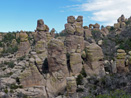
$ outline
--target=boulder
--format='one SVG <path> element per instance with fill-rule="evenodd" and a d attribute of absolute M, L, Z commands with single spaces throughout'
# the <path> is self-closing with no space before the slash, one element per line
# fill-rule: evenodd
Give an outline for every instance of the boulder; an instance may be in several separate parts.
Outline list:
<path fill-rule="evenodd" d="M 43 77 L 40 73 L 38 69 L 37 68 L 34 63 L 36 61 L 32 58 L 30 58 L 29 63 L 29 68 L 25 68 L 27 69 L 25 70 L 20 74 L 19 79 L 20 77 L 20 82 L 23 86 L 24 87 L 29 87 L 38 86 L 42 86 L 43 85 L 44 86 L 45 85 L 45 81 Z"/>
<path fill-rule="evenodd" d="M 49 71 L 50 73 L 60 71 L 58 70 L 62 70 L 63 73 L 67 74 L 68 72 L 68 70 L 66 64 L 66 56 L 65 52 L 64 43 L 61 41 L 57 39 L 52 39 L 48 45 L 48 56 L 47 60 L 48 60 Z"/>
<path fill-rule="evenodd" d="M 37 22 L 37 26 L 36 30 L 41 31 L 45 31 L 46 30 L 46 26 L 44 25 L 44 21 L 41 19 L 40 18 Z"/>
<path fill-rule="evenodd" d="M 47 44 L 45 40 L 41 40 L 37 41 L 37 42 L 35 46 L 35 49 L 38 56 L 41 60 L 44 60 L 47 56 L 47 52 L 46 45 L 47 47 L 46 43 Z"/>
<path fill-rule="evenodd" d="M 104 58 L 103 53 L 101 47 L 100 48 L 97 44 L 93 43 L 88 46 L 86 46 L 86 61 L 87 61 L 84 65 L 86 73 L 90 75 L 92 75 L 96 74 L 98 76 L 104 76 L 105 74 L 104 66 L 103 61 L 103 56 Z"/>
<path fill-rule="evenodd" d="M 72 36 L 67 36 L 65 40 L 65 44 L 67 52 L 70 53 L 72 49 L 76 50 L 77 49 L 77 45 L 80 44 L 80 47 L 82 51 L 84 48 L 84 38 L 81 36 L 80 36 L 72 35 L 74 36 L 70 35 Z"/>
<path fill-rule="evenodd" d="M 73 24 L 75 21 L 75 17 L 74 16 L 70 16 L 67 18 L 67 22 L 71 24 Z"/>
<path fill-rule="evenodd" d="M 73 77 L 68 77 L 66 78 L 67 84 L 67 94 L 70 94 L 68 95 L 75 93 L 77 88 L 76 79 Z"/>
<path fill-rule="evenodd" d="M 65 30 L 68 35 L 74 35 L 75 31 L 75 28 L 72 27 L 71 24 L 67 23 L 66 25 L 65 23 Z"/>
<path fill-rule="evenodd" d="M 81 71 L 83 66 L 82 63 L 81 53 L 71 53 L 70 56 L 70 66 L 72 74 L 73 75 L 79 75 L 80 71 Z"/>

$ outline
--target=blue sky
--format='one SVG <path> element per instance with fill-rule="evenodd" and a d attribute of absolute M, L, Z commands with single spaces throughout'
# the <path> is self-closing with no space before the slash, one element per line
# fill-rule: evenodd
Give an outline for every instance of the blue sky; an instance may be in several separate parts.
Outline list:
<path fill-rule="evenodd" d="M 94 24 L 95 23 L 103 24 L 104 25 L 108 25 L 106 24 L 112 25 L 121 14 L 125 14 L 126 17 L 129 17 L 131 14 L 131 1 L 129 0 L 0 0 L 0 30 L 1 32 L 16 31 L 21 31 L 19 30 L 28 31 L 34 31 L 36 27 L 38 18 L 39 19 L 43 19 L 46 25 L 47 24 L 49 26 L 50 30 L 53 28 L 54 28 L 59 32 L 64 29 L 64 24 L 66 23 L 67 17 L 71 15 L 76 16 L 80 15 L 84 16 L 84 25 L 89 25 L 90 23 Z"/>

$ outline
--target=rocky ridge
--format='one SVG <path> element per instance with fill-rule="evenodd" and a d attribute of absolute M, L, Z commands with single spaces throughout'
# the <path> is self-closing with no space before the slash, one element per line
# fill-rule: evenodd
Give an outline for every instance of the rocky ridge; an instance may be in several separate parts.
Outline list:
<path fill-rule="evenodd" d="M 120 89 L 126 89 L 128 94 L 129 93 L 127 89 L 131 89 L 130 81 L 131 61 L 131 53 L 130 47 L 128 48 L 123 47 L 123 45 L 130 44 L 129 42 L 131 38 L 129 35 L 131 35 L 130 29 L 131 27 L 131 19 L 126 19 L 123 14 L 118 20 L 118 23 L 114 24 L 114 26 L 101 27 L 101 29 L 99 24 L 90 24 L 88 28 L 88 26 L 83 26 L 83 16 L 78 16 L 76 20 L 74 16 L 69 16 L 65 25 L 65 29 L 59 34 L 55 33 L 55 29 L 49 30 L 49 28 L 42 19 L 37 21 L 37 26 L 35 32 L 28 32 L 22 31 L 15 33 L 0 33 L 0 52 L 1 56 L 0 61 L 0 97 L 5 98 L 40 98 L 81 98 L 89 95 L 90 93 L 94 96 L 96 95 L 108 93 L 108 91 L 103 87 L 111 86 L 115 91 L 118 87 L 112 87 L 114 83 L 106 83 L 117 77 L 116 81 L 121 81 L 124 86 L 119 86 L 119 90 Z M 126 82 L 127 83 L 123 82 L 123 77 Z M 92 90 L 93 86 L 96 88 Z M 127 42 L 124 42 L 126 38 Z M 114 82 L 117 84 L 119 82 Z M 114 75 L 113 77 L 110 75 Z M 125 34 L 125 36 L 122 35 Z"/>

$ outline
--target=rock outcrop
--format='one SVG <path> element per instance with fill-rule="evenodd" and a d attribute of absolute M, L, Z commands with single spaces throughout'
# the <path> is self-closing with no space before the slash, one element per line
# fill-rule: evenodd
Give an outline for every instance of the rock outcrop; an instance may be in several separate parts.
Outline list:
<path fill-rule="evenodd" d="M 87 74 L 91 75 L 95 74 L 99 76 L 104 76 L 105 74 L 104 66 L 103 61 L 103 57 L 104 59 L 102 50 L 97 44 L 93 43 L 94 44 L 90 44 L 90 45 L 86 47 L 86 51 L 84 52 L 86 52 L 85 57 L 85 65 L 84 63 L 85 70 Z"/>
<path fill-rule="evenodd" d="M 116 62 L 117 72 L 120 73 L 128 72 L 129 71 L 128 68 L 128 66 L 127 68 L 125 64 L 126 58 L 126 54 L 124 50 L 120 49 L 118 49 L 117 52 L 117 61 Z"/>
<path fill-rule="evenodd" d="M 28 55 L 29 52 L 31 48 L 30 49 L 30 44 L 28 40 L 28 36 L 25 32 L 21 32 L 20 35 L 20 44 L 18 49 L 18 53 L 16 55 L 17 57 L 21 57 L 27 55 Z"/>

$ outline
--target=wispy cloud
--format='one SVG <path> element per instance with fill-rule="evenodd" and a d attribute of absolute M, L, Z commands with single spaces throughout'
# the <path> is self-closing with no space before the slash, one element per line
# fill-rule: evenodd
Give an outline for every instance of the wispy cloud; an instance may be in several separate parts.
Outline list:
<path fill-rule="evenodd" d="M 77 7 L 79 10 L 80 11 L 90 12 L 92 13 L 92 17 L 91 19 L 95 21 L 103 22 L 105 26 L 106 25 L 113 25 L 113 23 L 115 23 L 118 17 L 122 14 L 123 14 L 127 17 L 130 17 L 131 15 L 131 0 L 87 0 L 87 2 L 82 4 L 78 6 L 72 6 L 72 8 L 75 7 Z"/>

